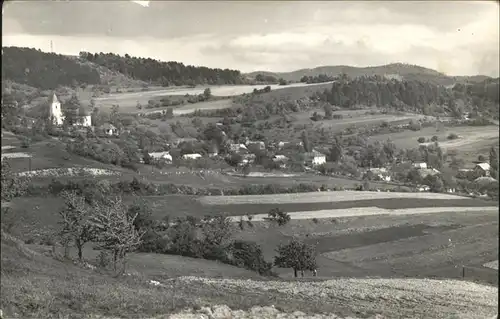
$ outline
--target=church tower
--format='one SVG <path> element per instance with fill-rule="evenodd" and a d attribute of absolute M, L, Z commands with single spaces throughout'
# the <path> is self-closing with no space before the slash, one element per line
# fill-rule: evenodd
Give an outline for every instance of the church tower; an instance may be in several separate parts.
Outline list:
<path fill-rule="evenodd" d="M 55 93 L 54 93 L 51 100 L 50 105 L 50 110 L 49 115 L 52 120 L 54 125 L 62 125 L 63 123 L 64 118 L 61 107 L 61 104 L 58 99 Z"/>

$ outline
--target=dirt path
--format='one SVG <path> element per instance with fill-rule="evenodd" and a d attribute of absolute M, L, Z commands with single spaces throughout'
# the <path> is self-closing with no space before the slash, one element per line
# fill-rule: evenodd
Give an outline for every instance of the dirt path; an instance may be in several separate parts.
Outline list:
<path fill-rule="evenodd" d="M 304 193 L 282 194 L 258 195 L 215 196 L 205 196 L 198 199 L 202 204 L 211 205 L 244 204 L 249 204 L 253 203 L 264 204 L 295 203 L 339 202 L 344 201 L 369 200 L 372 199 L 383 199 L 404 198 L 410 199 L 414 198 L 433 199 L 448 199 L 452 200 L 469 199 L 468 197 L 439 193 L 409 193 L 387 192 L 351 191 L 333 191 L 329 192 L 314 192 Z"/>

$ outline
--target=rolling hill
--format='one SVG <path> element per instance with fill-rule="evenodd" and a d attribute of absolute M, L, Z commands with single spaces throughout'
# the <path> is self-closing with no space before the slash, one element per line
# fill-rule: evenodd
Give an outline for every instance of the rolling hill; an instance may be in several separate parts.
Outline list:
<path fill-rule="evenodd" d="M 252 79 L 259 74 L 271 76 L 278 78 L 282 78 L 287 81 L 291 81 L 295 82 L 300 80 L 303 76 L 318 76 L 322 74 L 332 77 L 341 75 L 343 73 L 352 78 L 363 76 L 370 76 L 377 75 L 381 76 L 388 75 L 397 75 L 401 76 L 405 79 L 412 80 L 428 81 L 434 84 L 449 85 L 453 85 L 454 83 L 477 82 L 483 81 L 490 78 L 482 75 L 472 76 L 449 76 L 443 73 L 430 69 L 415 65 L 411 65 L 400 63 L 395 63 L 386 65 L 370 67 L 357 67 L 341 65 L 339 66 L 322 66 L 310 69 L 302 69 L 290 72 L 276 73 L 265 71 L 258 71 L 244 74 Z"/>

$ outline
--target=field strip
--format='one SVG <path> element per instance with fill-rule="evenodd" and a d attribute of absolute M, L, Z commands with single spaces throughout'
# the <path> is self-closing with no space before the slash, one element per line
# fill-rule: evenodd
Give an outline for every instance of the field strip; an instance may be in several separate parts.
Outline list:
<path fill-rule="evenodd" d="M 416 279 L 358 279 L 342 278 L 331 280 L 315 282 L 286 282 L 270 281 L 262 282 L 251 280 L 201 278 L 197 277 L 178 277 L 177 281 L 188 283 L 202 283 L 209 286 L 231 291 L 239 291 L 243 289 L 251 291 L 276 291 L 282 294 L 295 296 L 296 295 L 305 296 L 314 300 L 327 300 L 333 303 L 340 301 L 358 307 L 363 304 L 363 311 L 374 313 L 382 312 L 384 318 L 489 318 L 498 312 L 498 288 L 480 284 L 456 280 Z"/>
<path fill-rule="evenodd" d="M 485 264 L 482 266 L 493 269 L 498 270 L 498 260 L 494 260 L 496 261 L 492 261 Z"/>
<path fill-rule="evenodd" d="M 497 212 L 499 208 L 495 206 L 489 206 L 485 207 L 432 207 L 420 208 L 398 209 L 386 209 L 375 207 L 365 207 L 342 209 L 318 210 L 314 211 L 294 212 L 288 213 L 292 220 L 319 219 L 342 217 L 367 216 L 376 215 L 408 215 L 459 212 L 479 212 L 492 211 Z M 268 218 L 268 214 L 257 214 L 252 216 L 252 221 L 263 221 Z M 234 223 L 242 219 L 245 221 L 249 219 L 247 215 L 229 216 Z"/>
<path fill-rule="evenodd" d="M 438 193 L 416 193 L 380 192 L 346 191 L 335 191 L 331 192 L 312 192 L 304 193 L 282 194 L 254 195 L 217 196 L 205 196 L 198 199 L 202 204 L 209 205 L 247 204 L 272 204 L 295 203 L 309 203 L 334 202 L 364 200 L 405 198 L 406 199 L 435 199 L 448 200 L 470 199 L 467 197 Z"/>

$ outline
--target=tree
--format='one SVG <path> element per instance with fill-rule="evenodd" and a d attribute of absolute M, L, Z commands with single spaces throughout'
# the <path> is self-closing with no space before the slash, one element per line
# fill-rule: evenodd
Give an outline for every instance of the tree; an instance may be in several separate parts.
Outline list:
<path fill-rule="evenodd" d="M 114 270 L 117 271 L 117 265 L 118 261 L 123 261 L 123 267 L 120 273 L 125 270 L 125 258 L 127 253 L 137 248 L 142 242 L 142 238 L 145 232 L 136 230 L 134 223 L 137 217 L 137 213 L 133 216 L 128 215 L 127 209 L 123 203 L 121 198 L 117 197 L 109 200 L 104 203 L 95 203 L 93 208 L 95 212 L 90 221 L 93 226 L 98 231 L 97 238 L 100 248 L 111 251 L 113 255 L 113 260 Z"/>
<path fill-rule="evenodd" d="M 202 220 L 202 232 L 204 239 L 205 243 L 211 246 L 217 246 L 222 245 L 230 239 L 232 235 L 232 225 L 231 221 L 228 217 L 224 216 L 205 216 Z"/>
<path fill-rule="evenodd" d="M 341 142 L 340 138 L 335 138 L 335 142 L 333 142 L 332 146 L 330 149 L 330 161 L 335 162 L 342 160 L 342 155 L 344 151 L 343 152 L 342 141 Z"/>
<path fill-rule="evenodd" d="M 1 200 L 8 202 L 13 198 L 21 196 L 25 194 L 27 190 L 30 183 L 30 179 L 26 177 L 22 177 L 17 175 L 12 172 L 9 164 L 5 158 L 1 163 Z"/>
<path fill-rule="evenodd" d="M 282 226 L 290 222 L 291 218 L 289 214 L 280 210 L 279 208 L 275 208 L 268 212 L 268 217 L 272 222 L 276 222 L 279 226 Z"/>
<path fill-rule="evenodd" d="M 316 259 L 316 252 L 314 247 L 305 243 L 294 238 L 287 244 L 280 244 L 277 249 L 278 256 L 275 256 L 274 264 L 278 267 L 283 268 L 292 268 L 294 271 L 294 277 L 297 277 L 297 271 L 311 270 L 315 270 L 317 268 Z"/>
<path fill-rule="evenodd" d="M 138 198 L 140 199 L 135 200 L 133 204 L 129 206 L 127 212 L 130 218 L 136 216 L 133 223 L 137 231 L 145 230 L 149 230 L 154 225 L 154 221 L 152 217 L 152 208 L 148 204 L 143 198 Z"/>
<path fill-rule="evenodd" d="M 312 147 L 308 136 L 306 131 L 303 131 L 302 134 L 302 140 L 304 149 L 306 152 L 310 152 L 312 151 Z"/>
<path fill-rule="evenodd" d="M 498 151 L 495 147 L 491 147 L 489 155 L 490 169 L 490 174 L 493 178 L 498 179 L 498 170 L 499 162 L 498 155 Z"/>
<path fill-rule="evenodd" d="M 64 121 L 66 124 L 70 126 L 74 124 L 77 124 L 78 120 L 78 112 L 81 108 L 81 104 L 76 94 L 73 94 L 71 98 L 66 102 L 63 109 Z"/>
<path fill-rule="evenodd" d="M 60 237 L 66 242 L 73 241 L 78 251 L 78 257 L 79 261 L 83 261 L 83 248 L 86 243 L 92 241 L 95 237 L 95 229 L 90 222 L 90 219 L 92 215 L 92 210 L 86 202 L 85 197 L 78 194 L 74 191 L 69 192 L 65 192 L 61 195 L 65 200 L 65 206 L 59 213 L 61 219 L 60 223 L 63 227 L 59 232 Z"/>
<path fill-rule="evenodd" d="M 332 119 L 333 117 L 333 110 L 332 106 L 328 103 L 327 102 L 324 106 L 324 110 L 325 114 L 324 118 L 327 119 Z"/>
<path fill-rule="evenodd" d="M 207 100 L 212 96 L 211 91 L 211 89 L 210 88 L 206 88 L 203 93 L 203 96 L 205 100 Z"/>

